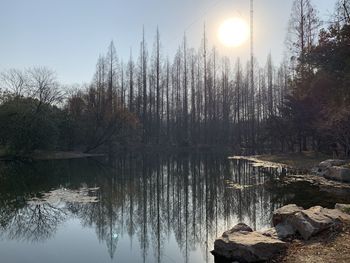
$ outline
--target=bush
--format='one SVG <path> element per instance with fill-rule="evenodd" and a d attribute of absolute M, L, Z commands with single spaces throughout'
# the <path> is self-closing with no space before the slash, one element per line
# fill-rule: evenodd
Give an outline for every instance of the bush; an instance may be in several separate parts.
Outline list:
<path fill-rule="evenodd" d="M 59 136 L 58 125 L 58 109 L 49 105 L 41 105 L 40 110 L 38 109 L 37 104 L 34 99 L 29 98 L 15 97 L 4 102 L 0 107 L 0 143 L 8 149 L 11 153 L 18 154 L 27 153 L 37 149 L 47 149 L 55 147 Z"/>

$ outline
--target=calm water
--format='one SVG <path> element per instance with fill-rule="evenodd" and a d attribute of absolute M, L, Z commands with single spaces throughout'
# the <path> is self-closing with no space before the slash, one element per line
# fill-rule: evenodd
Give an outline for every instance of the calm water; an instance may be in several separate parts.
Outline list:
<path fill-rule="evenodd" d="M 163 155 L 128 156 L 116 159 L 108 164 L 101 160 L 86 159 L 63 161 L 43 161 L 31 163 L 12 162 L 0 163 L 0 262 L 10 263 L 29 262 L 151 262 L 214 262 L 210 252 L 213 248 L 213 240 L 225 230 L 242 221 L 257 229 L 269 226 L 272 210 L 288 203 L 296 203 L 305 207 L 317 204 L 332 206 L 336 201 L 345 201 L 327 192 L 320 192 L 317 188 L 302 182 L 284 186 L 275 180 L 278 176 L 276 171 L 263 171 L 253 167 L 245 161 L 228 161 L 226 156 L 206 154 L 180 154 L 167 156 Z"/>

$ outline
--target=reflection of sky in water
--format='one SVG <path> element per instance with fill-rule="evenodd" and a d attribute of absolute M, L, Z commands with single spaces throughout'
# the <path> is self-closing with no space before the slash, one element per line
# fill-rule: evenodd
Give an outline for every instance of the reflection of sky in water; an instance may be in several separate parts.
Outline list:
<path fill-rule="evenodd" d="M 126 234 L 117 240 L 118 244 L 113 259 L 110 258 L 104 243 L 99 241 L 93 228 L 89 228 L 83 227 L 78 219 L 68 219 L 65 223 L 57 232 L 54 238 L 50 239 L 43 243 L 22 242 L 18 242 L 14 240 L 0 240 L 1 262 L 12 263 L 24 262 L 28 263 L 49 262 L 53 263 L 70 262 L 82 262 L 86 263 L 107 262 L 143 262 L 141 249 L 138 245 L 138 241 L 136 236 L 131 238 Z M 185 260 L 183 257 L 179 258 L 181 252 L 178 247 L 173 233 L 168 238 L 163 249 L 168 252 L 162 254 L 162 262 L 181 262 Z M 188 252 L 192 262 L 203 262 L 201 251 L 197 250 Z M 155 251 L 150 251 L 146 258 L 146 262 L 156 262 Z"/>
<path fill-rule="evenodd" d="M 215 237 L 239 222 L 244 222 L 257 229 L 269 226 L 271 213 L 274 209 L 286 203 L 296 203 L 304 206 L 318 204 L 323 201 L 326 206 L 331 198 L 329 194 L 318 194 L 318 189 L 304 184 L 281 186 L 268 179 L 274 178 L 270 172 L 265 173 L 243 161 L 229 161 L 223 156 L 202 155 L 161 158 L 153 156 L 118 159 L 113 165 L 115 170 L 92 160 L 41 162 L 23 165 L 0 165 L 0 172 L 5 175 L 0 183 L 0 262 L 158 262 L 213 262 L 213 258 L 210 254 Z M 55 194 L 53 199 L 45 195 L 38 196 L 37 192 L 46 193 L 50 191 Z M 84 202 L 75 202 L 78 193 L 82 194 Z M 55 202 L 39 202 L 38 197 L 44 197 Z M 96 197 L 100 202 L 89 202 L 89 196 Z M 94 187 L 94 191 L 86 191 L 87 187 Z M 63 194 L 68 192 L 73 199 L 67 197 Z M 25 202 L 33 199 L 38 201 Z"/>

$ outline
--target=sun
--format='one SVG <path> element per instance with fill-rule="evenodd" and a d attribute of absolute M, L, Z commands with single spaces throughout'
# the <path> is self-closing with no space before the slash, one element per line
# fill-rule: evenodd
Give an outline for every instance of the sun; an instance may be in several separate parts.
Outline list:
<path fill-rule="evenodd" d="M 248 39 L 249 35 L 249 29 L 247 23 L 243 20 L 239 18 L 231 18 L 226 20 L 221 24 L 219 28 L 218 35 L 220 42 L 224 45 L 228 47 L 237 47 L 241 45 Z"/>

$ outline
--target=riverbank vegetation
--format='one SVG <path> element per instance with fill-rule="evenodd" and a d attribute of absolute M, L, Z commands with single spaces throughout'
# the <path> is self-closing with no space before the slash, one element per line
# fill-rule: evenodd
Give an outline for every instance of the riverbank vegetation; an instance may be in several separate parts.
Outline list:
<path fill-rule="evenodd" d="M 250 62 L 246 65 L 238 59 L 233 63 L 228 58 L 220 57 L 216 49 L 208 47 L 205 30 L 201 46 L 198 50 L 188 47 L 185 36 L 172 61 L 162 53 L 160 35 L 157 29 L 152 51 L 148 49 L 143 36 L 137 59 L 131 54 L 127 63 L 118 57 L 113 41 L 109 46 L 106 54 L 99 57 L 96 66 L 96 70 L 91 82 L 78 88 L 61 85 L 53 71 L 44 67 L 35 67 L 25 70 L 11 69 L 1 73 L 0 128 L 0 149 L 3 153 L 18 155 L 32 152 L 37 149 L 46 150 L 77 150 L 85 152 L 105 152 L 137 145 L 150 146 L 188 147 L 229 146 L 231 150 L 241 154 L 306 151 L 311 150 L 339 155 L 350 156 L 350 1 L 339 0 L 331 20 L 322 25 L 310 0 L 294 0 L 286 48 L 288 54 L 280 66 L 274 65 L 271 54 L 267 56 L 266 65 L 260 65 L 254 60 L 254 71 L 250 71 Z"/>

